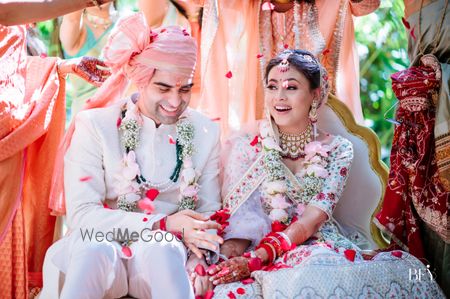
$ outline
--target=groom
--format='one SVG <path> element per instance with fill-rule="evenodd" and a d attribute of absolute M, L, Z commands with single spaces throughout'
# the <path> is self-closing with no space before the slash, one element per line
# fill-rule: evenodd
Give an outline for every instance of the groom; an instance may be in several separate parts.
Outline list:
<path fill-rule="evenodd" d="M 118 298 L 128 294 L 137 298 L 195 298 L 188 273 L 200 264 L 206 266 L 200 248 L 215 251 L 223 240 L 218 236 L 204 231 L 210 229 L 219 229 L 220 225 L 208 219 L 208 215 L 220 208 L 218 173 L 219 169 L 219 127 L 203 115 L 188 108 L 196 59 L 196 46 L 192 37 L 178 27 L 170 27 L 151 32 L 140 13 L 121 20 L 113 32 L 104 51 L 105 60 L 114 73 L 104 84 L 92 102 L 100 103 L 120 97 L 120 91 L 125 90 L 129 80 L 137 87 L 138 93 L 123 101 L 103 108 L 86 110 L 78 114 L 73 135 L 64 160 L 64 185 L 69 233 L 51 247 L 47 253 L 44 268 L 44 288 L 40 298 Z M 192 275 L 197 294 L 204 293 L 208 283 L 206 277 Z M 181 241 L 173 236 L 170 232 L 182 232 Z M 64 282 L 58 286 L 62 273 L 65 274 Z M 188 259 L 187 248 L 193 253 Z"/>

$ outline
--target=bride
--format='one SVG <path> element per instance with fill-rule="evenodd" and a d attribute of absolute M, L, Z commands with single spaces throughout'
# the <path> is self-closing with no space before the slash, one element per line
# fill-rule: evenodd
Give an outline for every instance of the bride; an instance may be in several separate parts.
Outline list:
<path fill-rule="evenodd" d="M 220 297 L 224 296 L 233 297 L 231 293 L 245 294 L 250 297 L 260 295 L 269 298 L 273 297 L 269 286 L 264 287 L 265 276 L 270 275 L 271 284 L 285 273 L 291 273 L 284 280 L 280 280 L 274 291 L 288 297 L 302 295 L 302 282 L 307 285 L 307 279 L 304 275 L 297 281 L 294 276 L 307 264 L 313 268 L 314 264 L 347 265 L 346 275 L 355 275 L 362 268 L 369 278 L 344 290 L 348 295 L 367 295 L 367 288 L 357 288 L 362 284 L 370 287 L 372 291 L 384 297 L 394 291 L 380 283 L 383 279 L 397 283 L 405 294 L 421 292 L 432 297 L 442 297 L 439 287 L 433 282 L 413 284 L 407 272 L 412 266 L 427 270 L 418 260 L 405 252 L 398 251 L 377 254 L 371 261 L 365 261 L 362 252 L 357 245 L 340 233 L 339 226 L 333 218 L 333 211 L 343 191 L 353 158 L 353 147 L 350 141 L 340 136 L 333 136 L 316 128 L 318 109 L 328 97 L 328 84 L 326 71 L 311 53 L 301 50 L 286 50 L 270 61 L 266 68 L 265 79 L 265 101 L 267 118 L 259 123 L 256 132 L 241 132 L 226 143 L 223 184 L 224 206 L 230 210 L 229 226 L 224 231 L 225 242 L 220 250 L 228 259 L 207 270 L 215 287 L 215 296 Z M 330 288 L 324 291 L 324 285 L 316 286 L 309 284 L 318 296 L 321 290 L 327 297 L 342 284 L 337 277 L 334 282 L 333 272 L 322 274 L 329 279 L 325 284 Z"/>

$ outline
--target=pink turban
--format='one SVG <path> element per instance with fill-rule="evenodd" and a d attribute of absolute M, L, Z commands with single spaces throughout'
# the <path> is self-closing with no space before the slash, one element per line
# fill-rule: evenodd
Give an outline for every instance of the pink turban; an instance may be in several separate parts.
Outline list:
<path fill-rule="evenodd" d="M 156 70 L 162 70 L 193 77 L 197 55 L 196 42 L 185 30 L 178 26 L 172 26 L 151 30 L 146 23 L 142 13 L 137 13 L 119 20 L 113 30 L 103 51 L 105 63 L 111 68 L 112 75 L 106 80 L 93 97 L 87 101 L 83 109 L 97 108 L 106 106 L 120 100 L 128 86 L 130 81 L 139 87 L 147 85 Z M 65 214 L 65 205 L 63 193 L 63 161 L 64 155 L 69 146 L 76 122 L 72 121 L 61 146 L 54 171 L 52 188 L 49 206 L 53 213 L 59 215 Z"/>

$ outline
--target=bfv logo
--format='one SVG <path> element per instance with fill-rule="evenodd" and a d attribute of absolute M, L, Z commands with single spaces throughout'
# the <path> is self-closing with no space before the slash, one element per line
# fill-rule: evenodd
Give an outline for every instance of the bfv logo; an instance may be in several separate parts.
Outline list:
<path fill-rule="evenodd" d="M 422 281 L 425 275 L 429 275 L 427 276 L 431 279 L 429 280 L 434 280 L 434 276 L 432 272 L 430 270 L 430 265 L 426 265 L 426 270 L 422 268 L 417 269 L 413 268 L 410 268 L 409 271 L 409 280 L 412 281 Z"/>

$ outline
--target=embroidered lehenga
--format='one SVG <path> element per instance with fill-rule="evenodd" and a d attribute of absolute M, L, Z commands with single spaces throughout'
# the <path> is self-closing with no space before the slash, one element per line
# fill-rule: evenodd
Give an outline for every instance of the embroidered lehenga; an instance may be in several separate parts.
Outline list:
<path fill-rule="evenodd" d="M 314 178 L 301 171 L 295 175 L 283 164 L 287 186 L 288 208 L 289 219 L 301 217 L 307 205 L 316 206 L 328 215 L 328 219 L 311 238 L 276 259 L 275 263 L 264 271 L 255 271 L 252 275 L 255 281 L 249 284 L 245 281 L 221 285 L 215 288 L 215 298 L 229 297 L 231 292 L 240 294 L 239 298 L 302 298 L 310 296 L 314 298 L 354 298 L 372 296 L 383 298 L 395 294 L 401 293 L 406 296 L 413 294 L 423 294 L 427 297 L 442 298 L 441 292 L 435 283 L 428 281 L 419 283 L 408 280 L 408 269 L 412 267 L 427 271 L 422 263 L 411 255 L 401 251 L 381 253 L 369 261 L 364 260 L 363 253 L 356 244 L 358 240 L 352 240 L 340 232 L 339 225 L 333 218 L 333 211 L 344 189 L 353 159 L 353 146 L 348 140 L 340 136 L 329 136 L 325 142 L 328 147 L 326 171 L 328 175 L 318 184 L 319 188 L 311 188 Z M 255 134 L 246 133 L 230 139 L 225 145 L 223 187 L 224 205 L 231 210 L 230 224 L 225 231 L 225 240 L 234 238 L 250 240 L 251 244 L 246 251 L 252 250 L 265 235 L 274 229 L 275 221 L 271 218 L 270 207 L 265 196 L 265 185 L 268 179 L 263 149 L 259 143 L 255 145 Z"/>

